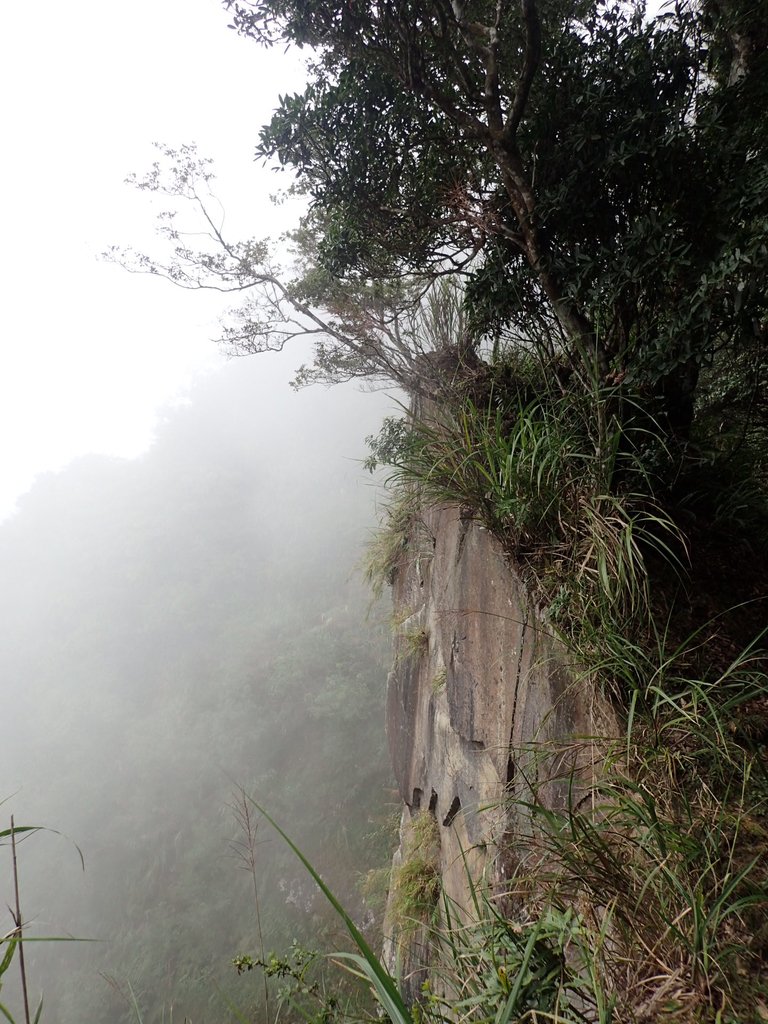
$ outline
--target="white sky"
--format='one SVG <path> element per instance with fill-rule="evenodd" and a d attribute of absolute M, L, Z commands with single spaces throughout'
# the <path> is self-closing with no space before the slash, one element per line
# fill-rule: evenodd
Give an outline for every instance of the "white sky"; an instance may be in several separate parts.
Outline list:
<path fill-rule="evenodd" d="M 7 2 L 0 5 L 0 88 L 2 92 L 0 184 L 4 234 L 0 268 L 0 519 L 41 471 L 60 468 L 77 455 L 93 452 L 133 456 L 150 443 L 156 410 L 184 390 L 194 376 L 222 360 L 211 342 L 222 298 L 179 291 L 163 281 L 135 276 L 96 259 L 109 244 L 151 246 L 154 221 L 147 198 L 122 183 L 129 171 L 141 172 L 154 160 L 153 140 L 174 144 L 196 141 L 201 153 L 215 157 L 219 192 L 235 234 L 277 235 L 288 225 L 285 212 L 271 206 L 268 195 L 287 180 L 253 162 L 258 130 L 276 105 L 278 94 L 299 90 L 302 80 L 300 59 L 275 48 L 266 52 L 227 28 L 228 18 L 219 0 L 131 0 L 130 4 L 96 0 L 38 0 L 33 5 Z"/>

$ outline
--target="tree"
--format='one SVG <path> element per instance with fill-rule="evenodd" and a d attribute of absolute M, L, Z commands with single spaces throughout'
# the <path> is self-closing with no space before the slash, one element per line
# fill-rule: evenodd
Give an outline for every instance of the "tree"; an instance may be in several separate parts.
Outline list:
<path fill-rule="evenodd" d="M 266 240 L 235 241 L 225 236 L 223 208 L 211 188 L 214 177 L 211 159 L 199 156 L 194 145 L 185 145 L 176 150 L 156 143 L 160 156 L 143 178 L 133 174 L 126 180 L 139 189 L 171 200 L 175 207 L 158 213 L 158 231 L 171 252 L 161 259 L 115 245 L 102 255 L 132 272 L 162 276 L 185 290 L 213 290 L 242 297 L 225 320 L 220 340 L 229 354 L 238 356 L 279 350 L 298 337 L 314 339 L 314 364 L 301 367 L 294 382 L 298 386 L 319 380 L 332 384 L 353 378 L 396 383 L 412 394 L 433 394 L 439 383 L 453 378 L 457 367 L 472 360 L 471 346 L 464 352 L 454 341 L 465 336 L 463 311 L 458 293 L 450 283 L 441 283 L 441 273 L 370 279 L 340 280 L 328 272 L 317 257 L 315 231 L 305 226 L 292 233 L 295 263 L 291 277 L 276 261 Z M 440 361 L 430 360 L 430 353 L 450 351 L 456 350 L 440 370 Z M 315 228 L 319 218 L 316 212 L 310 220 Z"/>
<path fill-rule="evenodd" d="M 560 0 L 554 4 L 426 1 L 367 3 L 362 0 L 259 0 L 250 4 L 224 0 L 237 31 L 265 45 L 279 43 L 312 48 L 311 81 L 303 95 L 285 97 L 270 124 L 263 128 L 257 154 L 294 168 L 313 203 L 307 224 L 315 232 L 318 266 L 335 281 L 398 280 L 403 274 L 453 271 L 466 276 L 475 336 L 512 327 L 517 336 L 559 356 L 585 385 L 625 382 L 655 401 L 673 433 L 687 434 L 700 368 L 725 348 L 743 350 L 763 341 L 766 283 L 765 36 L 757 8 L 746 4 L 677 4 L 653 21 L 645 21 L 643 4 L 598 0 Z"/>
<path fill-rule="evenodd" d="M 649 22 L 637 0 L 557 0 L 553 3 L 427 0 L 370 4 L 363 0 L 223 0 L 237 31 L 261 44 L 309 47 L 309 84 L 301 95 L 285 96 L 261 135 L 256 155 L 293 169 L 310 206 L 294 239 L 296 264 L 288 274 L 272 260 L 264 241 L 233 242 L 224 237 L 210 190 L 211 168 L 191 147 L 163 152 L 174 164 L 167 176 L 158 164 L 137 185 L 196 205 L 210 248 L 195 248 L 170 211 L 161 226 L 175 253 L 165 264 L 139 255 L 132 268 L 164 274 L 185 288 L 214 287 L 245 296 L 221 337 L 230 352 L 244 354 L 280 347 L 299 334 L 316 338 L 316 359 L 298 375 L 301 382 L 359 377 L 397 382 L 409 392 L 435 395 L 477 369 L 480 344 L 492 338 L 495 353 L 512 344 L 536 354 L 558 386 L 587 392 L 610 389 L 617 416 L 625 394 L 642 403 L 673 439 L 687 439 L 703 371 L 724 362 L 742 367 L 733 393 L 751 404 L 765 375 L 768 201 L 766 147 L 768 111 L 765 35 L 757 10 L 742 0 L 677 4 Z M 428 338 L 438 297 L 463 306 L 449 337 Z"/>

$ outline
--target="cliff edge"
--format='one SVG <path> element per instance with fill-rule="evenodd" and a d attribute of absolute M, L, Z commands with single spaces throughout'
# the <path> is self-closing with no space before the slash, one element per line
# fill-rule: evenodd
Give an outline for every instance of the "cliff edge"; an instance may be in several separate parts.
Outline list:
<path fill-rule="evenodd" d="M 574 799 L 574 780 L 592 778 L 601 758 L 596 738 L 618 734 L 609 704 L 597 694 L 588 676 L 575 673 L 561 644 L 557 641 L 497 539 L 457 506 L 432 507 L 414 516 L 393 577 L 395 656 L 388 682 L 387 733 L 394 770 L 403 804 L 400 844 L 393 861 L 393 881 L 385 927 L 386 956 L 392 968 L 398 961 L 408 995 L 415 999 L 428 973 L 430 955 L 425 928 L 409 918 L 409 909 L 398 896 L 398 880 L 421 839 L 425 814 L 433 818 L 428 851 L 418 850 L 419 858 L 431 857 L 441 893 L 459 913 L 468 905 L 471 881 L 484 880 L 492 889 L 504 886 L 529 853 L 525 806 L 533 801 L 557 811 Z M 425 909 L 413 908 L 415 917 Z"/>

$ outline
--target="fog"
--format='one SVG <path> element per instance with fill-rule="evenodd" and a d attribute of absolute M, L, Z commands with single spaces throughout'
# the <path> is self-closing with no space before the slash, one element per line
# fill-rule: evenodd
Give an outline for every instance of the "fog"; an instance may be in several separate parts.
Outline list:
<path fill-rule="evenodd" d="M 231 843 L 240 836 L 229 805 L 239 784 L 263 803 L 297 839 L 367 927 L 373 919 L 355 887 L 361 872 L 386 860 L 389 781 L 382 720 L 388 642 L 379 611 L 367 618 L 368 599 L 358 567 L 364 542 L 375 522 L 376 488 L 361 466 L 365 435 L 375 431 L 388 405 L 387 397 L 343 388 L 294 392 L 287 386 L 295 359 L 267 356 L 228 364 L 199 383 L 186 402 L 166 411 L 153 446 L 138 460 L 89 456 L 39 480 L 0 529 L 2 648 L 0 652 L 3 722 L 0 752 L 0 831 L 11 819 L 60 831 L 34 834 L 19 849 L 22 912 L 31 936 L 72 936 L 99 941 L 26 945 L 33 1001 L 44 994 L 43 1020 L 89 1024 L 135 1020 L 131 991 L 146 1023 L 187 1017 L 197 1024 L 228 1020 L 227 998 L 248 1012 L 261 998 L 257 978 L 237 975 L 229 962 L 237 953 L 259 954 L 251 877 L 239 865 Z M 295 936 L 305 943 L 323 941 L 335 927 L 299 864 L 265 826 L 259 826 L 256 870 L 265 948 L 280 950 Z M 0 847 L 0 898 L 11 904 L 10 850 Z M 21 1016 L 14 969 L 0 1001 Z"/>

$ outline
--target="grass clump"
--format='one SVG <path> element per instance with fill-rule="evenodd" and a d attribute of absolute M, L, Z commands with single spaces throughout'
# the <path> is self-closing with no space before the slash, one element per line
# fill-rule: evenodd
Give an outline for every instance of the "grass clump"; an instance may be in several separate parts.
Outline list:
<path fill-rule="evenodd" d="M 412 819 L 403 850 L 402 861 L 392 870 L 390 907 L 393 923 L 401 939 L 409 937 L 418 928 L 431 920 L 438 906 L 441 889 L 440 862 L 439 858 L 440 844 L 438 824 L 433 814 L 426 809 Z"/>
<path fill-rule="evenodd" d="M 418 626 L 414 626 L 405 629 L 399 633 L 400 646 L 402 651 L 401 657 L 408 659 L 415 659 L 420 657 L 428 650 L 429 640 L 429 636 L 428 632 L 424 627 Z"/>
<path fill-rule="evenodd" d="M 382 867 L 369 869 L 359 880 L 358 889 L 366 905 L 377 917 L 383 915 L 391 885 L 391 867 L 387 865 Z"/>
<path fill-rule="evenodd" d="M 453 409 L 437 412 L 431 420 L 413 425 L 412 441 L 393 471 L 399 485 L 417 487 L 424 503 L 453 503 L 471 511 L 500 541 L 508 552 L 527 566 L 537 594 L 546 604 L 558 595 L 561 621 L 568 623 L 607 616 L 626 624 L 647 617 L 649 605 L 648 558 L 658 557 L 681 567 L 687 554 L 683 535 L 654 494 L 654 481 L 638 453 L 653 442 L 658 460 L 665 453 L 648 425 L 620 419 L 611 411 L 611 394 L 581 398 L 548 394 L 531 400 L 521 393 L 501 397 L 492 390 L 482 404 L 467 396 Z"/>
<path fill-rule="evenodd" d="M 373 535 L 366 547 L 362 566 L 364 578 L 370 586 L 375 599 L 379 599 L 386 586 L 392 586 L 406 551 L 412 543 L 414 530 L 418 522 L 418 505 L 413 489 L 402 487 L 394 492 L 391 500 L 384 509 L 380 527 Z"/>
<path fill-rule="evenodd" d="M 433 677 L 431 686 L 433 694 L 438 694 L 445 688 L 447 681 L 447 669 L 443 666 Z"/>
<path fill-rule="evenodd" d="M 473 1020 L 493 1019 L 493 995 L 514 975 L 513 1019 L 540 1019 L 689 1024 L 753 1024 L 768 1018 L 768 761 L 768 661 L 763 644 L 765 614 L 752 601 L 726 612 L 730 592 L 741 601 L 765 590 L 759 559 L 767 522 L 764 472 L 738 476 L 745 461 L 709 445 L 697 425 L 689 443 L 680 445 L 626 396 L 604 387 L 588 397 L 556 392 L 527 373 L 525 382 L 467 390 L 452 406 L 430 409 L 395 456 L 393 480 L 418 492 L 423 504 L 452 504 L 484 525 L 523 569 L 530 589 L 572 658 L 575 686 L 599 686 L 612 704 L 625 735 L 606 742 L 605 761 L 595 778 L 568 777 L 527 782 L 525 757 L 516 757 L 522 783 L 510 798 L 516 859 L 525 866 L 503 895 L 506 913 L 476 904 L 473 925 L 446 916 L 440 974 L 447 1001 L 430 996 L 435 1013 L 459 1012 Z M 528 765 L 569 763 L 546 744 L 533 742 Z M 554 790 L 567 794 L 566 806 L 552 804 Z M 528 1002 L 520 996 L 534 976 Z M 445 680 L 437 674 L 432 689 L 438 692 Z"/>
<path fill-rule="evenodd" d="M 470 922 L 464 923 L 454 914 L 448 900 L 444 905 L 445 926 L 436 932 L 437 962 L 434 972 L 435 982 L 424 985 L 422 1017 L 436 1023 L 456 1019 L 457 1010 L 462 1014 L 461 1019 L 490 1024 L 499 1020 L 516 1021 L 557 1021 L 563 1024 L 583 1024 L 588 1021 L 607 1024 L 612 1020 L 610 1003 L 588 965 L 596 953 L 591 943 L 604 941 L 594 935 L 574 910 L 550 908 L 540 914 L 525 914 L 520 920 L 512 921 L 500 911 L 497 902 L 470 880 L 473 909 Z"/>
<path fill-rule="evenodd" d="M 401 608 L 394 608 L 390 617 L 391 627 L 395 642 L 395 664 L 401 664 L 407 661 L 420 658 L 429 650 L 429 631 L 422 623 L 422 617 L 418 610 L 406 606 Z"/>
<path fill-rule="evenodd" d="M 682 794 L 679 786 L 669 784 L 660 756 L 646 753 L 642 767 L 638 759 L 629 772 L 616 768 L 593 789 L 586 807 L 575 800 L 561 811 L 552 811 L 535 800 L 531 804 L 540 859 L 533 875 L 536 900 L 545 909 L 578 907 L 585 939 L 584 954 L 590 973 L 613 993 L 615 1021 L 655 1020 L 731 1022 L 759 1021 L 755 1003 L 765 979 L 759 974 L 766 955 L 765 910 L 768 905 L 768 877 L 765 867 L 768 837 L 752 814 L 760 809 L 741 803 L 749 789 L 748 775 L 740 792 L 724 799 L 705 788 L 695 800 Z M 651 1010 L 673 1014 L 658 1018 Z"/>

